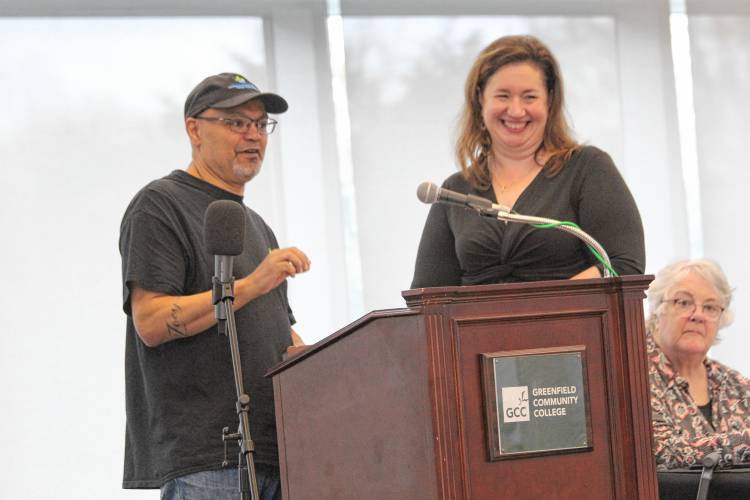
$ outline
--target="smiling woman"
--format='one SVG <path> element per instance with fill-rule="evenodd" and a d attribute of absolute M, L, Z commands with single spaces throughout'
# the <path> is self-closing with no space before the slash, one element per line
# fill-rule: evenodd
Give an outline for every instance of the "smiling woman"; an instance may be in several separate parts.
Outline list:
<path fill-rule="evenodd" d="M 750 382 L 737 372 L 716 361 L 707 358 L 707 352 L 716 341 L 719 329 L 730 324 L 733 318 L 729 307 L 733 293 L 724 274 L 719 265 L 707 260 L 677 262 L 659 272 L 647 292 L 651 315 L 647 321 L 647 342 L 655 454 L 658 467 L 662 469 L 688 466 L 698 463 L 708 453 L 719 450 L 723 464 L 750 462 Z"/>
<path fill-rule="evenodd" d="M 442 185 L 448 189 L 481 197 L 527 215 L 553 218 L 576 223 L 603 245 L 611 258 L 614 269 L 620 274 L 641 274 L 645 263 L 642 223 L 633 197 L 608 154 L 592 146 L 580 146 L 573 138 L 565 118 L 562 75 L 557 62 L 548 47 L 535 37 L 524 35 L 502 37 L 489 44 L 477 57 L 466 80 L 464 102 L 455 156 L 462 171 L 449 177 Z M 438 286 L 490 284 L 507 282 L 600 277 L 602 272 L 584 244 L 569 234 L 517 224 L 504 225 L 458 207 L 432 205 L 420 242 L 411 288 Z"/>

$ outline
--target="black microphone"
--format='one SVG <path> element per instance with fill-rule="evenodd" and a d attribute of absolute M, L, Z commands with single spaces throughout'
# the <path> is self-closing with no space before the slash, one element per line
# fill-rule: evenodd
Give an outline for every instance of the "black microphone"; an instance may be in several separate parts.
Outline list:
<path fill-rule="evenodd" d="M 204 218 L 204 241 L 207 251 L 215 256 L 215 269 L 213 279 L 213 301 L 216 317 L 222 331 L 222 322 L 226 320 L 225 308 L 221 306 L 220 302 L 227 298 L 233 300 L 233 257 L 241 254 L 244 248 L 245 218 L 245 209 L 241 204 L 230 200 L 218 200 L 211 203 L 206 210 Z"/>
<path fill-rule="evenodd" d="M 718 451 L 714 451 L 704 456 L 701 463 L 702 467 L 697 493 L 696 500 L 706 500 L 714 471 L 720 463 L 722 454 Z"/>
<path fill-rule="evenodd" d="M 511 211 L 507 207 L 497 204 L 493 204 L 490 200 L 474 195 L 460 193 L 436 186 L 433 182 L 423 182 L 418 186 L 417 193 L 418 199 L 424 203 L 431 204 L 438 202 L 445 202 L 460 205 L 478 210 L 482 212 L 507 212 Z"/>

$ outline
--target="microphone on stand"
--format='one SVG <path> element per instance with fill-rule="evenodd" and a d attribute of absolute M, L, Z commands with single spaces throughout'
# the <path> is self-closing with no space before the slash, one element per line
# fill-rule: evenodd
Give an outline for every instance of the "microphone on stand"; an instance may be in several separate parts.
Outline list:
<path fill-rule="evenodd" d="M 204 218 L 204 241 L 207 251 L 215 256 L 215 269 L 213 279 L 213 303 L 220 333 L 224 333 L 224 327 L 226 319 L 226 311 L 221 302 L 227 298 L 233 301 L 233 258 L 243 252 L 244 246 L 245 218 L 245 209 L 241 204 L 230 200 L 218 200 L 211 203 L 206 210 Z"/>
<path fill-rule="evenodd" d="M 720 452 L 716 451 L 708 454 L 702 459 L 702 467 L 696 500 L 706 500 L 708 496 L 710 483 L 711 482 L 714 471 L 720 464 L 722 456 Z"/>
<path fill-rule="evenodd" d="M 417 193 L 418 199 L 424 203 L 431 204 L 438 202 L 445 202 L 471 208 L 488 215 L 494 215 L 500 212 L 510 212 L 509 208 L 505 206 L 497 204 L 493 204 L 491 201 L 476 195 L 464 194 L 439 187 L 433 183 L 429 182 L 423 182 L 418 186 Z"/>
<path fill-rule="evenodd" d="M 587 244 L 596 257 L 604 265 L 603 277 L 618 276 L 611 266 L 611 262 L 604 248 L 595 239 L 572 222 L 563 222 L 547 218 L 512 213 L 508 207 L 492 203 L 488 200 L 477 196 L 458 193 L 444 188 L 440 188 L 429 182 L 424 182 L 418 186 L 417 195 L 420 201 L 429 204 L 440 202 L 455 204 L 474 209 L 481 215 L 489 216 L 505 222 L 515 222 L 527 224 L 540 228 L 555 228 L 574 235 Z"/>
<path fill-rule="evenodd" d="M 219 332 L 228 336 L 229 340 L 233 372 L 237 396 L 236 406 L 239 419 L 238 433 L 230 433 L 227 426 L 222 431 L 225 454 L 224 462 L 228 463 L 226 442 L 236 440 L 240 449 L 238 461 L 239 489 L 241 499 L 259 500 L 254 458 L 254 445 L 250 431 L 250 398 L 244 389 L 240 350 L 233 306 L 234 295 L 233 290 L 234 278 L 232 272 L 233 258 L 243 252 L 245 231 L 245 208 L 239 203 L 229 200 L 216 200 L 209 205 L 204 215 L 204 241 L 207 251 L 215 256 L 215 271 L 212 280 L 213 285 L 212 296 Z"/>

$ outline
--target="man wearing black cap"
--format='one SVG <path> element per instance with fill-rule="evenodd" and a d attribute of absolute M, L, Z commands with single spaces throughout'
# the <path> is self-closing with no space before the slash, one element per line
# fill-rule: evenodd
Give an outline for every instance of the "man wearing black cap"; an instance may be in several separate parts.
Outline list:
<path fill-rule="evenodd" d="M 120 235 L 123 281 L 123 308 L 127 316 L 126 339 L 126 434 L 123 488 L 161 488 L 162 499 L 237 499 L 238 481 L 236 466 L 237 450 L 231 442 L 228 457 L 230 465 L 222 468 L 224 456 L 221 428 L 236 429 L 238 419 L 235 408 L 236 396 L 228 338 L 217 334 L 211 294 L 212 260 L 203 243 L 203 221 L 206 208 L 215 200 L 243 201 L 245 184 L 260 171 L 268 139 L 277 124 L 267 113 L 284 113 L 289 106 L 281 96 L 263 92 L 239 74 L 224 73 L 206 78 L 190 93 L 185 104 L 185 126 L 191 143 L 192 160 L 186 171 L 178 170 L 145 186 L 132 200 L 123 218 Z M 275 236 L 258 214 L 246 206 L 244 253 L 234 259 L 236 321 L 246 389 L 250 397 L 251 436 L 255 445 L 255 461 L 260 499 L 281 499 L 272 385 L 263 375 L 290 345 L 301 342 L 292 329 L 294 319 L 287 300 L 286 278 L 309 270 L 310 262 L 304 253 L 294 247 L 279 249 Z"/>

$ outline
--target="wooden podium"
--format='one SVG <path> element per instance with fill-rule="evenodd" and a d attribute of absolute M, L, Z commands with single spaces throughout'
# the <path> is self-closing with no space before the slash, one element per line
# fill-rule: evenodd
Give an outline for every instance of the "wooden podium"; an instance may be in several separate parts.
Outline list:
<path fill-rule="evenodd" d="M 372 312 L 272 369 L 275 398 L 283 497 L 287 500 L 448 499 L 658 499 L 658 489 L 653 457 L 642 301 L 651 276 L 630 276 L 619 278 L 555 281 L 481 286 L 416 289 L 403 292 L 408 308 Z M 491 457 L 498 441 L 491 435 L 502 408 L 493 403 L 496 392 L 488 391 L 486 353 L 505 355 L 572 351 L 582 354 L 586 407 L 586 444 L 582 448 Z"/>

